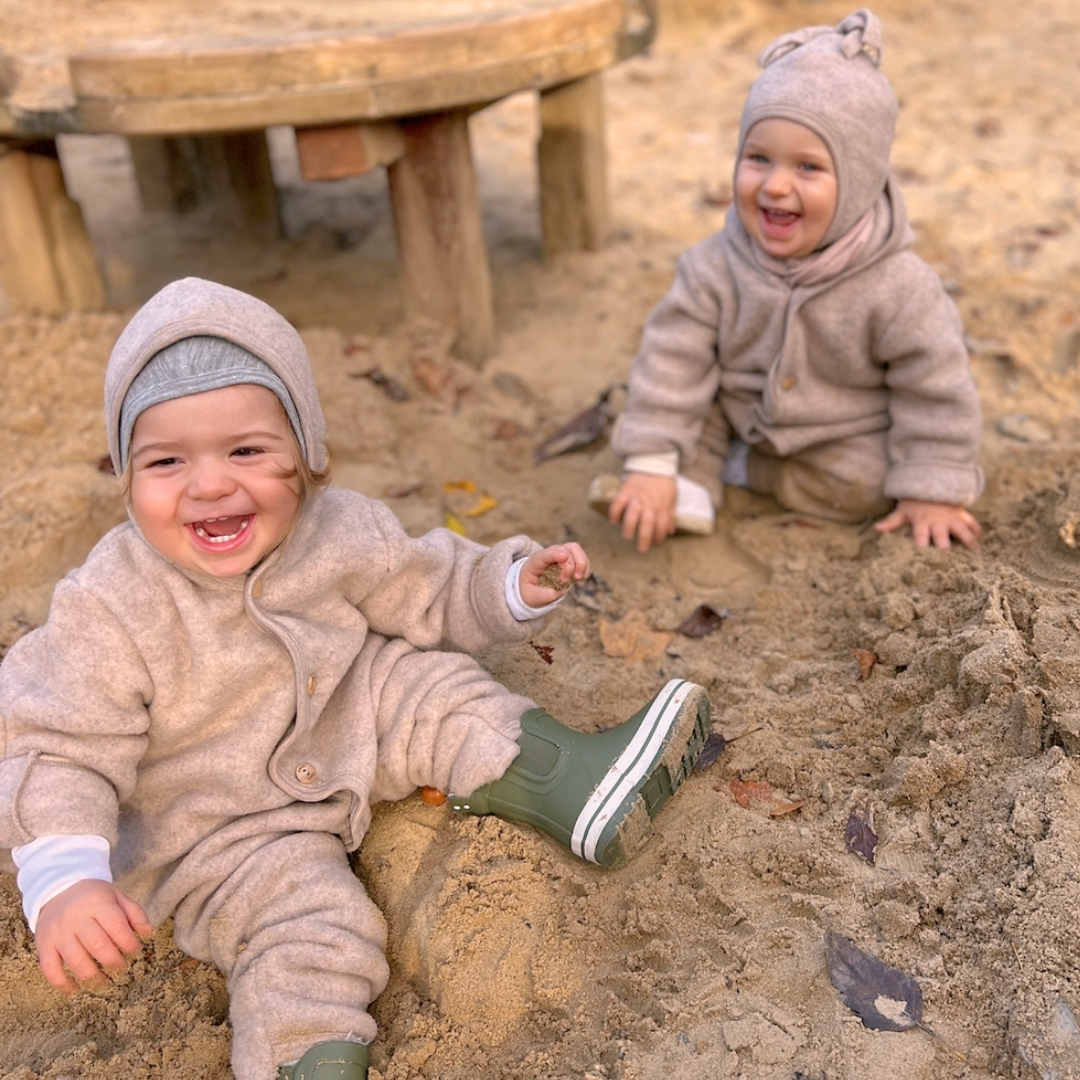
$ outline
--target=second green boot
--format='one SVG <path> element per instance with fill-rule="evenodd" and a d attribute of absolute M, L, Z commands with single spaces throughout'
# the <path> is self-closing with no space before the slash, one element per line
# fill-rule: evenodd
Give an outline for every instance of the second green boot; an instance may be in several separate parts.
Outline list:
<path fill-rule="evenodd" d="M 316 1044 L 293 1065 L 281 1066 L 277 1080 L 368 1080 L 369 1048 L 359 1043 L 346 1041 L 330 1041 Z"/>
<path fill-rule="evenodd" d="M 465 797 L 449 796 L 449 804 L 454 811 L 479 815 L 488 814 L 533 825 L 567 845 L 579 857 L 606 867 L 620 867 L 647 841 L 652 832 L 652 821 L 690 773 L 709 733 L 710 705 L 704 688 L 678 678 L 669 682 L 645 707 L 620 726 L 598 734 L 578 732 L 564 726 L 539 708 L 522 715 L 521 753 L 501 777 Z"/>

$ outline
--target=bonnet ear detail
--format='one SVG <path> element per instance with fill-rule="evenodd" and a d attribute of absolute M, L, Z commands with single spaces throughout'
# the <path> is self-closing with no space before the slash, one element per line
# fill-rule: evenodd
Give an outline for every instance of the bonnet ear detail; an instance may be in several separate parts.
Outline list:
<path fill-rule="evenodd" d="M 837 27 L 837 31 L 844 36 L 841 50 L 848 59 L 852 59 L 860 53 L 864 53 L 876 68 L 880 66 L 882 55 L 882 31 L 880 19 L 868 9 L 863 8 L 844 19 Z"/>
<path fill-rule="evenodd" d="M 766 68 L 811 40 L 818 37 L 836 32 L 833 27 L 823 26 L 813 26 L 804 28 L 782 36 L 770 44 L 761 54 L 759 58 L 759 66 Z"/>
<path fill-rule="evenodd" d="M 759 58 L 759 66 L 765 68 L 802 46 L 815 39 L 829 34 L 839 34 L 843 39 L 840 46 L 841 53 L 849 60 L 863 52 L 876 68 L 880 65 L 882 54 L 882 32 L 880 19 L 868 9 L 862 8 L 848 16 L 837 27 L 821 26 L 806 27 L 778 38 L 765 49 Z"/>

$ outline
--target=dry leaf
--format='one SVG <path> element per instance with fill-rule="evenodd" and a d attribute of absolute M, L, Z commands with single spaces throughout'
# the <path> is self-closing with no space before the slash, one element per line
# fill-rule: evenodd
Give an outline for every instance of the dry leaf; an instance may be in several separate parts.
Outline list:
<path fill-rule="evenodd" d="M 706 768 L 713 764 L 720 756 L 729 743 L 752 733 L 762 730 L 763 725 L 759 725 L 737 735 L 726 737 L 718 732 L 710 732 L 700 753 L 693 766 L 694 771 Z"/>
<path fill-rule="evenodd" d="M 599 632 L 604 654 L 610 657 L 624 659 L 632 663 L 637 663 L 662 656 L 672 638 L 670 633 L 653 631 L 647 624 L 644 614 L 639 609 L 633 609 L 623 619 L 616 621 L 600 619 Z"/>
<path fill-rule="evenodd" d="M 553 656 L 554 646 L 541 645 L 529 639 L 528 643 L 537 653 L 544 662 L 549 665 L 554 664 Z"/>
<path fill-rule="evenodd" d="M 446 528 L 455 533 L 462 536 L 467 536 L 466 530 L 462 522 L 452 513 L 446 511 L 444 519 L 444 523 Z"/>
<path fill-rule="evenodd" d="M 354 378 L 364 378 L 370 381 L 374 385 L 382 389 L 387 396 L 396 401 L 402 402 L 409 399 L 409 395 L 405 387 L 397 380 L 390 376 L 385 375 L 379 368 L 375 367 L 363 372 L 349 374 Z"/>
<path fill-rule="evenodd" d="M 499 505 L 499 501 L 495 497 L 481 493 L 475 505 L 464 511 L 466 517 L 473 518 L 480 516 L 487 513 Z"/>
<path fill-rule="evenodd" d="M 900 970 L 888 966 L 875 957 L 860 950 L 847 937 L 828 931 L 825 939 L 826 959 L 830 978 L 845 1005 L 858 1015 L 867 1028 L 898 1032 L 921 1026 L 923 1003 L 921 988 L 915 979 Z"/>
<path fill-rule="evenodd" d="M 452 405 L 457 403 L 459 392 L 454 382 L 454 372 L 450 366 L 423 356 L 413 363 L 413 373 L 427 393 Z"/>
<path fill-rule="evenodd" d="M 444 804 L 447 800 L 447 795 L 434 787 L 425 786 L 421 788 L 421 796 L 422 800 L 426 805 L 435 806 Z"/>
<path fill-rule="evenodd" d="M 676 630 L 677 633 L 693 638 L 702 638 L 719 630 L 730 613 L 726 608 L 719 612 L 707 604 L 701 604 L 694 611 Z"/>
<path fill-rule="evenodd" d="M 599 439 L 603 433 L 611 416 L 610 397 L 615 387 L 611 386 L 605 390 L 594 405 L 577 416 L 541 443 L 534 452 L 534 464 L 538 464 L 560 454 L 589 445 Z"/>
<path fill-rule="evenodd" d="M 798 809 L 806 800 L 791 800 L 772 791 L 768 784 L 763 782 L 731 779 L 730 788 L 735 801 L 745 809 L 759 810 L 773 817 L 781 816 Z"/>
<path fill-rule="evenodd" d="M 873 668 L 878 662 L 878 658 L 874 652 L 864 649 L 853 649 L 852 653 L 858 664 L 860 673 L 859 677 L 861 681 L 866 680 L 870 675 Z"/>
<path fill-rule="evenodd" d="M 875 855 L 878 839 L 873 827 L 873 809 L 868 803 L 857 803 L 851 809 L 845 831 L 845 844 L 848 850 L 860 855 L 872 866 L 875 861 Z"/>
<path fill-rule="evenodd" d="M 574 582 L 570 591 L 570 595 L 578 604 L 591 610 L 599 612 L 601 608 L 599 597 L 599 592 L 610 592 L 610 587 L 594 573 L 582 581 Z"/>

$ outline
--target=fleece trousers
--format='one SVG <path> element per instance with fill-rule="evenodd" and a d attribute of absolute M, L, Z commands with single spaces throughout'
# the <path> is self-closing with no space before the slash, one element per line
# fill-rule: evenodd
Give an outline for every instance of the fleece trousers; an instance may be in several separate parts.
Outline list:
<path fill-rule="evenodd" d="M 274 1080 L 279 1066 L 297 1059 L 317 1042 L 342 1040 L 371 1043 L 377 1030 L 367 1008 L 388 983 L 385 920 L 350 867 L 344 839 L 349 834 L 353 794 L 344 792 L 319 802 L 289 804 L 229 821 L 198 845 L 154 888 L 153 907 L 173 913 L 175 943 L 187 954 L 217 966 L 227 978 L 233 1034 L 232 1065 L 236 1080 Z M 403 642 L 371 636 L 360 657 L 378 731 L 379 760 L 374 791 L 378 798 L 398 798 L 420 785 L 462 778 L 464 795 L 502 774 L 518 751 L 521 715 L 535 703 L 502 687 L 468 655 L 417 650 Z"/>

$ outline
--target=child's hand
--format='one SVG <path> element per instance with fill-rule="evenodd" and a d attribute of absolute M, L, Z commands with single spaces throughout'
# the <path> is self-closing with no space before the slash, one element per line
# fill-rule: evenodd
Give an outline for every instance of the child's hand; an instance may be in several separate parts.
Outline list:
<path fill-rule="evenodd" d="M 623 521 L 622 536 L 630 541 L 637 536 L 637 551 L 642 554 L 646 553 L 654 543 L 658 544 L 675 531 L 675 517 L 677 494 L 675 478 L 642 473 L 630 472 L 626 476 L 619 491 L 610 506 L 608 516 L 613 525 Z"/>
<path fill-rule="evenodd" d="M 949 504 L 907 499 L 901 499 L 890 514 L 875 525 L 878 532 L 891 532 L 910 524 L 915 545 L 923 548 L 934 546 L 941 548 L 949 548 L 953 537 L 970 550 L 977 550 L 981 529 L 977 520 L 964 508 Z"/>
<path fill-rule="evenodd" d="M 586 579 L 590 573 L 589 559 L 579 544 L 572 542 L 546 548 L 531 555 L 522 567 L 519 579 L 519 590 L 521 598 L 526 605 L 535 608 L 543 607 L 560 598 L 573 582 Z"/>
<path fill-rule="evenodd" d="M 109 882 L 88 879 L 76 883 L 46 903 L 39 914 L 35 936 L 39 964 L 46 979 L 54 987 L 67 994 L 77 994 L 80 983 L 90 986 L 103 986 L 109 982 L 104 972 L 121 972 L 127 967 L 128 957 L 137 954 L 153 929 L 142 908 Z"/>

